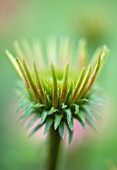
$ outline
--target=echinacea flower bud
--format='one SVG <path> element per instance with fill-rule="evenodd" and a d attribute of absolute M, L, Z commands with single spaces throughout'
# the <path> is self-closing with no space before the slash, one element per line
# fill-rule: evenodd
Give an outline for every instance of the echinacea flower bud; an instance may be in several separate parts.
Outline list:
<path fill-rule="evenodd" d="M 32 51 L 27 42 L 28 41 L 24 41 L 20 47 L 18 42 L 15 43 L 15 49 L 17 53 L 18 57 L 14 58 L 10 52 L 6 50 L 7 55 L 17 72 L 20 78 L 23 83 L 23 87 L 24 88 L 20 89 L 22 93 L 21 100 L 21 108 L 24 108 L 25 111 L 21 117 L 24 121 L 32 115 L 34 115 L 28 125 L 28 128 L 34 124 L 37 119 L 41 118 L 40 122 L 33 130 L 31 134 L 35 133 L 38 130 L 45 124 L 44 135 L 48 132 L 51 127 L 56 131 L 57 131 L 60 137 L 64 138 L 65 132 L 65 128 L 66 126 L 69 133 L 69 142 L 73 141 L 72 140 L 74 128 L 74 119 L 80 122 L 84 129 L 88 123 L 94 130 L 97 130 L 95 123 L 95 119 L 98 114 L 92 107 L 98 107 L 99 101 L 101 100 L 99 95 L 98 97 L 95 92 L 96 91 L 92 91 L 94 83 L 102 67 L 103 62 L 108 52 L 107 46 L 104 46 L 96 56 L 95 62 L 94 64 L 94 60 L 91 60 L 91 63 L 87 64 L 86 43 L 84 40 L 81 40 L 79 46 L 79 52 L 77 57 L 72 55 L 72 47 L 70 43 L 68 43 L 64 39 L 62 43 L 63 47 L 61 49 L 61 43 L 57 49 L 55 41 L 50 40 L 48 44 L 47 53 L 49 64 L 44 64 L 44 56 L 42 56 L 40 45 L 37 43 L 33 44 L 33 49 Z M 75 59 L 75 63 L 72 67 L 71 61 Z M 57 55 L 57 50 L 59 51 Z"/>

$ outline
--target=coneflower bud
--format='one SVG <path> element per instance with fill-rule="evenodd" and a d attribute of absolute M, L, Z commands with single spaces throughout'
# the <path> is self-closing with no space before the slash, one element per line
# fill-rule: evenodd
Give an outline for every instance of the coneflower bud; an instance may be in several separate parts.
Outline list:
<path fill-rule="evenodd" d="M 10 52 L 6 49 L 6 54 L 15 68 L 20 78 L 23 83 L 23 88 L 21 89 L 24 99 L 22 98 L 21 106 L 25 111 L 21 117 L 24 121 L 32 115 L 34 115 L 29 123 L 28 128 L 34 124 L 37 119 L 41 118 L 40 122 L 33 130 L 30 134 L 34 134 L 38 130 L 45 124 L 44 135 L 48 132 L 50 128 L 53 128 L 63 139 L 65 135 L 65 125 L 69 133 L 69 142 L 71 142 L 73 136 L 74 126 L 74 119 L 78 120 L 85 129 L 87 123 L 95 130 L 97 129 L 95 125 L 95 120 L 97 111 L 92 110 L 93 105 L 98 107 L 100 96 L 94 95 L 95 91 L 92 92 L 93 85 L 102 66 L 104 59 L 109 51 L 105 45 L 97 55 L 96 63 L 87 64 L 86 43 L 83 39 L 80 42 L 79 48 L 79 52 L 76 57 L 72 55 L 72 46 L 68 40 L 67 46 L 63 38 L 62 46 L 61 43 L 57 49 L 55 40 L 50 40 L 47 48 L 48 64 L 40 64 L 44 62 L 44 56 L 42 56 L 42 52 L 39 44 L 34 42 L 32 51 L 28 43 L 24 40 L 20 47 L 19 42 L 15 42 L 15 49 L 18 55 L 15 59 Z M 74 65 L 72 67 L 71 60 L 76 60 Z"/>

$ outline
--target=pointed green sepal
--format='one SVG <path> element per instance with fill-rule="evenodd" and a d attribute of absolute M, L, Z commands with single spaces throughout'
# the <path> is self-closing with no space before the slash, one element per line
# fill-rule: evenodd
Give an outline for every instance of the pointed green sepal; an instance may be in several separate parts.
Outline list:
<path fill-rule="evenodd" d="M 61 121 L 60 125 L 59 126 L 59 133 L 60 137 L 62 137 L 64 139 L 65 132 L 64 121 Z"/>
<path fill-rule="evenodd" d="M 76 113 L 76 116 L 79 112 L 79 105 L 75 104 L 74 104 L 70 107 L 73 107 L 75 115 Z"/>
<path fill-rule="evenodd" d="M 52 125 L 54 121 L 52 118 L 48 118 L 46 122 L 46 125 L 44 131 L 44 135 L 48 132 Z"/>
<path fill-rule="evenodd" d="M 41 121 L 40 124 L 43 124 L 45 121 L 47 117 L 48 113 L 49 112 L 44 110 L 42 113 L 41 117 Z"/>
<path fill-rule="evenodd" d="M 73 131 L 74 127 L 73 117 L 72 116 L 70 123 L 69 121 L 68 125 L 71 131 Z"/>
<path fill-rule="evenodd" d="M 55 116 L 54 127 L 55 131 L 56 130 L 60 124 L 61 121 L 63 116 L 62 114 L 56 114 Z"/>
<path fill-rule="evenodd" d="M 68 127 L 69 139 L 69 145 L 72 141 L 73 137 L 73 131 L 69 128 Z"/>
<path fill-rule="evenodd" d="M 72 113 L 70 109 L 66 109 L 63 111 L 65 111 L 67 119 L 67 120 L 68 125 L 71 121 L 72 117 Z"/>
<path fill-rule="evenodd" d="M 85 121 L 85 116 L 84 115 L 81 111 L 78 113 L 79 114 L 74 117 L 80 122 L 80 123 L 84 129 L 86 128 Z"/>

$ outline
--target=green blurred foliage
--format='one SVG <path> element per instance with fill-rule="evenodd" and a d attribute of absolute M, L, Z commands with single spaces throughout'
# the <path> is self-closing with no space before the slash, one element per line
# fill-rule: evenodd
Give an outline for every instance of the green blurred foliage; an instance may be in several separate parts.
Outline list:
<path fill-rule="evenodd" d="M 25 38 L 31 42 L 33 39 L 40 39 L 43 45 L 46 39 L 55 34 L 58 38 L 67 35 L 73 40 L 79 40 L 80 37 L 84 36 L 88 39 L 89 58 L 97 47 L 103 44 L 107 44 L 110 49 L 110 53 L 107 60 L 104 68 L 100 77 L 100 84 L 103 88 L 108 100 L 105 109 L 104 118 L 99 125 L 99 131 L 97 135 L 94 131 L 80 143 L 77 140 L 75 146 L 67 146 L 65 165 L 65 169 L 72 170 L 78 170 L 76 169 L 85 170 L 85 169 L 92 170 L 104 170 L 108 169 L 107 164 L 108 160 L 112 160 L 114 165 L 117 166 L 117 125 L 116 121 L 117 117 L 117 109 L 116 105 L 117 95 L 117 78 L 116 74 L 117 56 L 116 52 L 117 46 L 117 1 L 113 0 L 100 0 L 96 1 L 90 0 L 91 1 L 81 0 L 61 0 L 57 1 L 51 0 L 33 0 L 35 1 L 27 0 L 1 0 L 0 3 L 0 118 L 0 170 L 21 170 L 26 169 L 30 170 L 39 168 L 41 153 L 42 140 L 38 138 L 29 139 L 26 132 L 27 131 L 20 127 L 22 126 L 17 119 L 15 112 L 17 106 L 13 106 L 16 100 L 16 96 L 14 91 L 17 80 L 17 75 L 5 55 L 5 49 L 7 48 L 13 52 L 13 41 Z"/>

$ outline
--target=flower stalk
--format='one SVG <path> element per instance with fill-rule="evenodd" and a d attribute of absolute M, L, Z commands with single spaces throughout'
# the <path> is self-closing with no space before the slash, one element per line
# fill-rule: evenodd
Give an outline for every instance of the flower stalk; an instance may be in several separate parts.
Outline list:
<path fill-rule="evenodd" d="M 57 132 L 52 128 L 50 128 L 48 135 L 48 137 L 46 143 L 44 147 L 47 147 L 43 150 L 45 150 L 46 157 L 44 158 L 45 160 L 46 161 L 42 160 L 43 161 L 43 165 L 42 165 L 41 169 L 48 170 L 57 170 L 58 165 L 60 160 L 59 160 L 60 158 L 59 153 L 60 155 L 61 144 L 62 140 L 61 142 L 61 138 Z"/>

